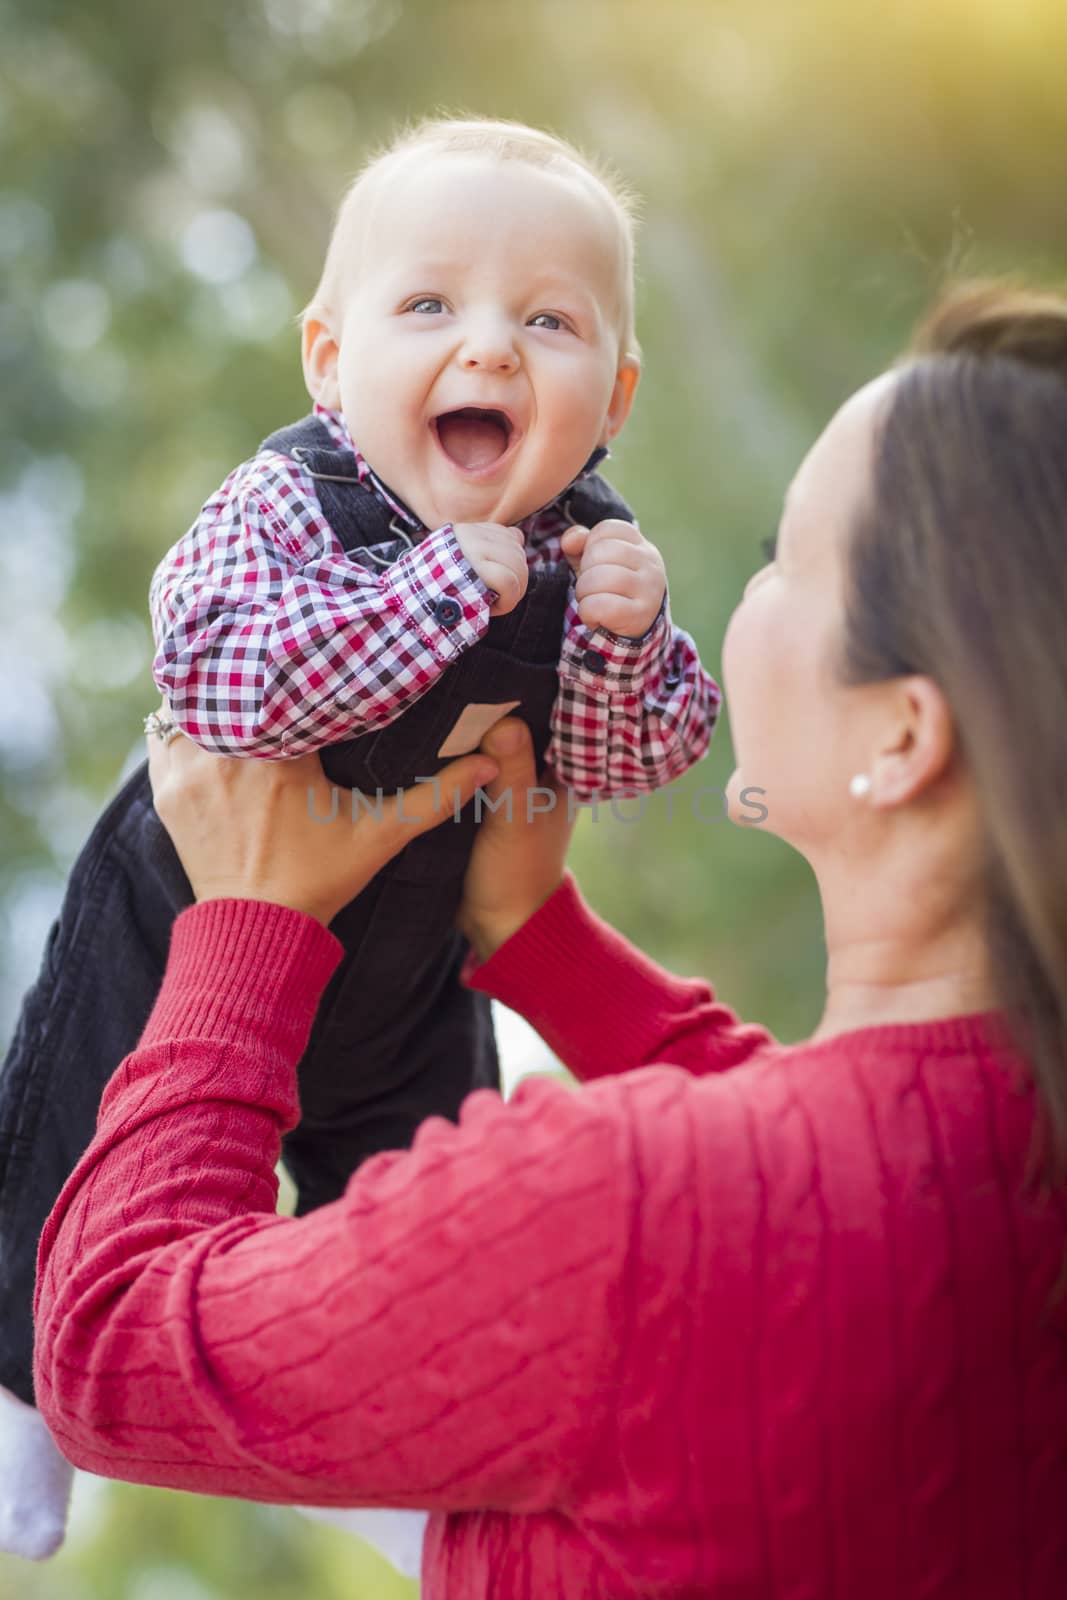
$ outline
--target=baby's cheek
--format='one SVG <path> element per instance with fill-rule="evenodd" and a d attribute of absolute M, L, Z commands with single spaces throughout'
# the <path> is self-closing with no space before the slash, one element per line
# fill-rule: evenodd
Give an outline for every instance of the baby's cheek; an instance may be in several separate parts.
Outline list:
<path fill-rule="evenodd" d="M 551 382 L 543 386 L 539 398 L 552 413 L 557 426 L 590 428 L 594 426 L 606 410 L 609 396 L 602 395 L 599 377 L 579 367 L 553 374 Z"/>

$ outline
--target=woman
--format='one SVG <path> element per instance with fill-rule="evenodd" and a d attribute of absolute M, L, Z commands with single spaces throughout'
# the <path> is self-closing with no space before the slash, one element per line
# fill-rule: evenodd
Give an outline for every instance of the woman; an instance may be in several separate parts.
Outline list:
<path fill-rule="evenodd" d="M 461 1126 L 426 1124 L 412 1152 L 375 1158 L 334 1205 L 297 1222 L 273 1215 L 279 1136 L 297 1117 L 294 1068 L 338 949 L 323 925 L 432 814 L 430 788 L 404 802 L 419 821 L 322 828 L 307 818 L 315 764 L 225 763 L 176 740 L 153 747 L 155 797 L 201 902 L 178 921 L 165 985 L 140 1046 L 111 1081 L 95 1141 L 66 1187 L 41 1239 L 36 1386 L 41 1409 L 70 1459 L 100 1473 L 267 1500 L 430 1507 L 423 1571 L 426 1596 L 620 1595 L 1049 1597 L 1067 1594 L 1067 1313 L 1057 1287 L 1067 1240 L 1061 1165 L 1067 1140 L 1067 745 L 1060 720 L 1067 695 L 1067 301 L 987 289 L 956 297 L 927 326 L 915 358 L 852 397 L 811 451 L 789 493 L 774 560 L 751 581 L 731 622 L 722 661 L 738 758 L 730 793 L 763 788 L 769 827 L 808 857 L 822 892 L 829 956 L 826 1010 L 810 1042 L 784 1047 L 716 1002 L 705 984 L 664 974 L 595 918 L 564 871 L 566 807 L 526 820 L 521 795 L 535 779 L 522 725 L 504 724 L 442 780 L 444 811 L 486 777 L 516 805 L 489 818 L 470 869 L 462 919 L 474 950 L 467 980 L 521 1010 L 589 1086 L 580 1094 L 537 1080 L 506 1106 L 486 1092 L 467 1101 Z"/>

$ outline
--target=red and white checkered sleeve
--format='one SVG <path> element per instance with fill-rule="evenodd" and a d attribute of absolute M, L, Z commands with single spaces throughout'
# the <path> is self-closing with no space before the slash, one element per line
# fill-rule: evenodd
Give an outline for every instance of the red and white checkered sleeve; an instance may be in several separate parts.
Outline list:
<path fill-rule="evenodd" d="M 449 524 L 431 533 L 389 567 L 371 570 L 350 559 L 322 514 L 302 467 L 284 456 L 268 454 L 236 468 L 182 540 L 165 556 L 152 581 L 150 601 L 157 648 L 152 674 L 182 731 L 206 748 L 229 754 L 290 758 L 389 723 L 430 688 L 447 666 L 480 638 L 488 625 L 491 594 L 466 560 Z"/>
<path fill-rule="evenodd" d="M 639 794 L 659 788 L 687 770 L 706 753 L 721 702 L 720 689 L 701 664 L 695 644 L 688 634 L 671 624 L 667 599 L 651 629 L 638 641 L 619 637 L 603 629 L 589 629 L 581 623 L 573 589 L 567 613 L 560 665 L 560 687 L 553 711 L 551 740 L 546 759 L 560 782 L 572 790 L 579 801 Z"/>

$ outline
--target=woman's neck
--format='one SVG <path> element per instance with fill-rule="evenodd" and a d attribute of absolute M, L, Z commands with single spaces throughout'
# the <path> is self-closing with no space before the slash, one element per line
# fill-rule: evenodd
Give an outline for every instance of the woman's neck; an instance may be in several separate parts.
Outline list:
<path fill-rule="evenodd" d="M 908 871 L 898 870 L 881 879 L 853 872 L 835 882 L 821 875 L 828 957 L 826 1004 L 813 1038 L 821 1039 L 862 1027 L 913 1021 L 920 1022 L 993 1009 L 997 1003 L 988 972 L 987 944 L 978 914 L 962 894 L 957 872 L 923 869 L 914 861 Z"/>
<path fill-rule="evenodd" d="M 835 975 L 831 961 L 826 1002 L 822 1017 L 811 1038 L 818 1040 L 866 1027 L 907 1022 L 923 1022 L 986 1011 L 995 1008 L 996 998 L 982 971 L 961 968 L 929 973 L 925 976 L 908 979 L 843 972 L 839 969 Z"/>

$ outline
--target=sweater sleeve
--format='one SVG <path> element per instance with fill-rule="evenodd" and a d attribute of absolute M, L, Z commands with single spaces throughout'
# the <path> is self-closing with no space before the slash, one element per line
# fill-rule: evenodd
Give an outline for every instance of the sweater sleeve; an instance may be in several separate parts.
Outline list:
<path fill-rule="evenodd" d="M 89 1471 L 143 1482 L 269 1501 L 529 1511 L 567 1504 L 605 1447 L 622 1315 L 620 1296 L 635 1200 L 628 1124 L 615 1091 L 578 1096 L 545 1080 L 530 1084 L 507 1107 L 489 1090 L 468 1098 L 459 1128 L 438 1118 L 423 1125 L 412 1151 L 381 1154 L 360 1168 L 340 1200 L 298 1220 L 275 1215 L 280 1135 L 298 1120 L 295 1067 L 340 946 L 317 924 L 281 907 L 217 900 L 189 908 L 176 921 L 166 978 L 142 1039 L 108 1084 L 94 1140 L 65 1186 L 42 1236 L 37 1270 L 35 1381 L 39 1408 L 68 1460 Z"/>
<path fill-rule="evenodd" d="M 717 1002 L 707 981 L 675 977 L 639 951 L 585 905 L 572 874 L 567 873 L 558 891 L 481 966 L 468 957 L 463 981 L 523 1015 L 575 1075 L 585 1081 L 653 1063 L 672 1064 L 698 1076 L 738 1066 L 774 1040 L 763 1026 L 742 1023 L 730 1008 Z"/>

